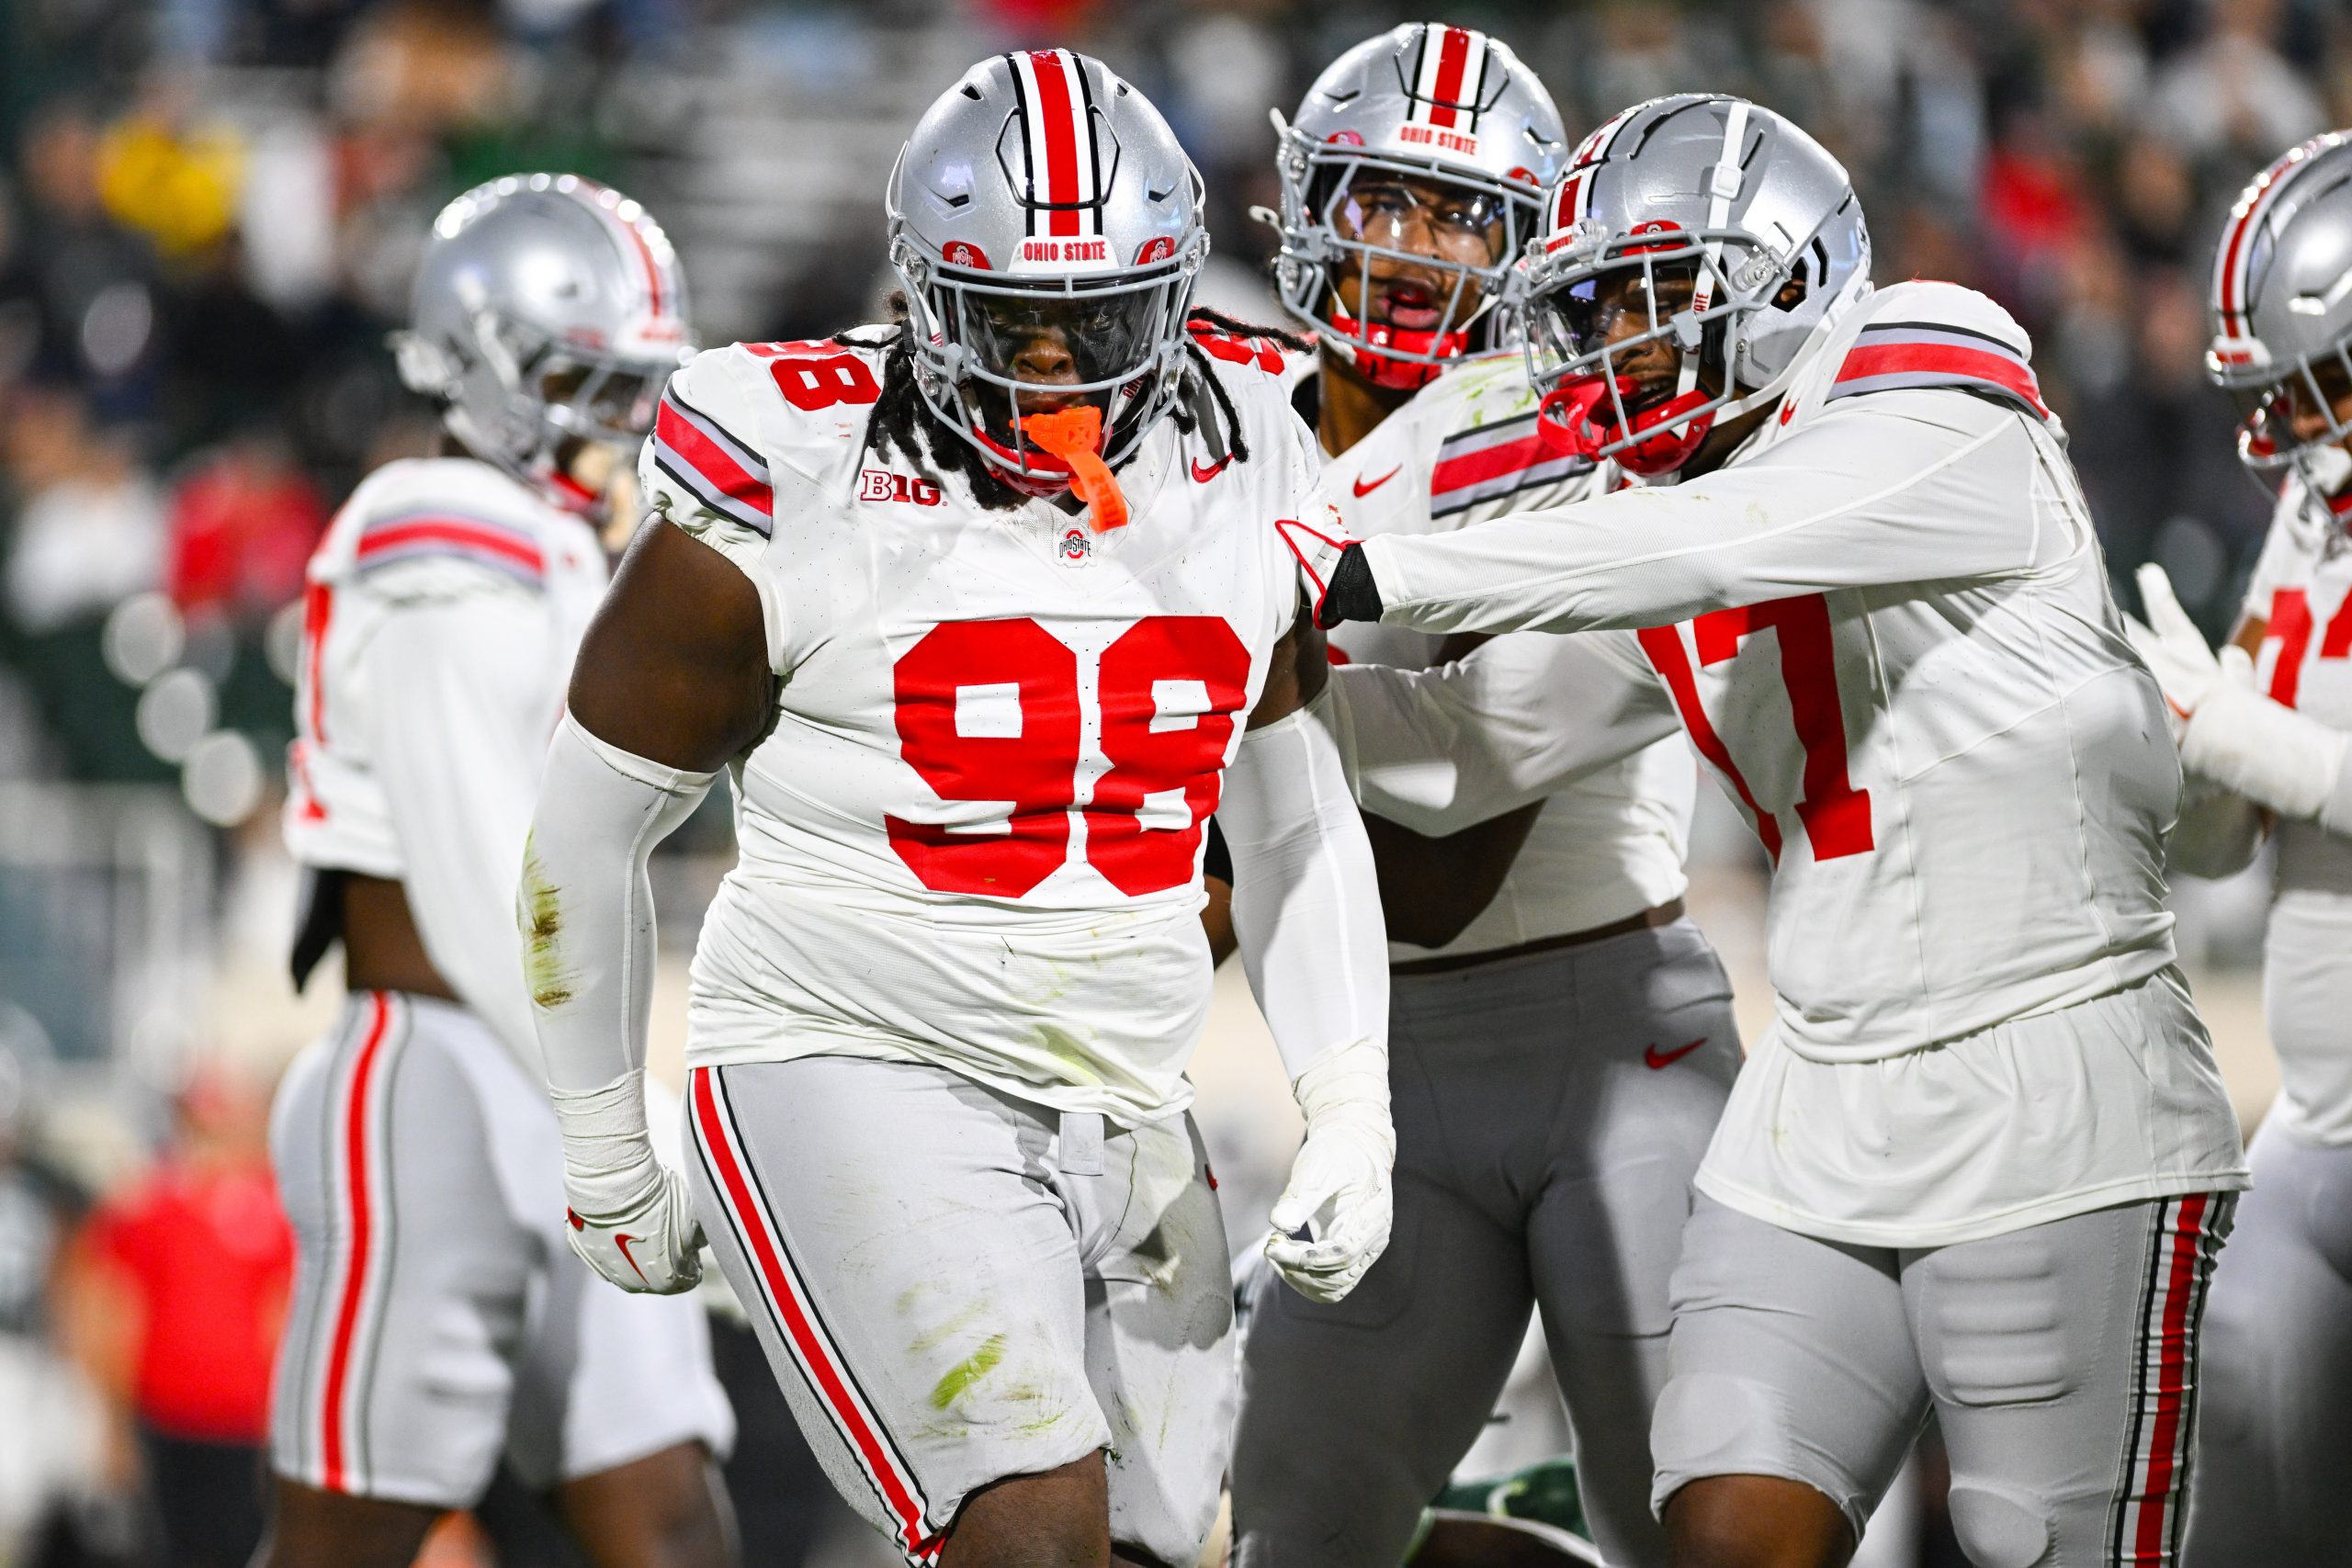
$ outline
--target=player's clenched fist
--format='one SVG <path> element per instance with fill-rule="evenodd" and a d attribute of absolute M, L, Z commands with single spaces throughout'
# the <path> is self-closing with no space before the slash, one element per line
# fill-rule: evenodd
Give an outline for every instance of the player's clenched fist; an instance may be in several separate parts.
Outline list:
<path fill-rule="evenodd" d="M 1395 1139 L 1390 1115 L 1385 1047 L 1368 1040 L 1330 1051 L 1302 1072 L 1293 1087 L 1306 1122 L 1306 1134 L 1285 1189 L 1269 1216 L 1274 1232 L 1265 1246 L 1268 1258 L 1291 1286 L 1315 1301 L 1329 1303 L 1343 1299 L 1379 1258 L 1389 1241 L 1393 1216 L 1392 1178 Z"/>
<path fill-rule="evenodd" d="M 683 1179 L 656 1156 L 647 1127 L 641 1075 L 632 1074 L 594 1091 L 552 1093 L 562 1132 L 568 1239 L 573 1250 L 597 1273 L 626 1291 L 670 1295 L 692 1289 L 701 1279 L 699 1251 L 704 1238 Z"/>

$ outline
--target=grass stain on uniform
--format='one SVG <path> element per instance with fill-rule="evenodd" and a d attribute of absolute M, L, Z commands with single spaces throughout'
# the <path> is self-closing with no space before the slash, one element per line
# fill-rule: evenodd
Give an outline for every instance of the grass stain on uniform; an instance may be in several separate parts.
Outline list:
<path fill-rule="evenodd" d="M 967 1329 L 989 1311 L 989 1303 L 976 1301 L 941 1323 L 919 1335 L 910 1342 L 909 1350 L 918 1353 L 927 1352 L 939 1348 Z M 902 1311 L 907 1310 L 902 1297 Z"/>
<path fill-rule="evenodd" d="M 1090 1086 L 1102 1084 L 1103 1080 L 1092 1066 L 1088 1046 L 1075 1035 L 1056 1024 L 1041 1023 L 1035 1027 L 1035 1034 L 1037 1046 L 1064 1069 L 1070 1082 Z"/>
<path fill-rule="evenodd" d="M 562 917 L 559 892 L 527 840 L 520 894 L 522 922 L 526 942 L 526 977 L 533 1004 L 540 1010 L 554 1011 L 572 1001 L 575 976 L 566 971 L 561 948 Z"/>
<path fill-rule="evenodd" d="M 968 1357 L 950 1369 L 936 1383 L 929 1398 L 933 1408 L 944 1411 L 976 1382 L 984 1377 L 1003 1359 L 1008 1337 L 999 1332 L 989 1337 Z"/>

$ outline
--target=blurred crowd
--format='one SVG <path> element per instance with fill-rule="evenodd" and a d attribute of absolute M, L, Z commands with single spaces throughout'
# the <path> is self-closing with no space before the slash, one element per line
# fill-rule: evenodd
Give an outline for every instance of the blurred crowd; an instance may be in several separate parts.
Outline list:
<path fill-rule="evenodd" d="M 1095 51 L 1160 102 L 1208 177 L 1219 304 L 1272 316 L 1261 279 L 1272 236 L 1250 212 L 1275 202 L 1267 109 L 1289 105 L 1345 45 L 1421 11 L 1329 0 L 871 0 L 839 6 L 783 0 L 15 0 L 0 6 L 0 783 L 148 784 L 184 804 L 235 889 L 241 869 L 269 865 L 305 558 L 336 503 L 371 466 L 432 443 L 434 422 L 399 386 L 384 347 L 429 219 L 478 179 L 526 167 L 576 169 L 640 195 L 679 240 L 707 341 L 816 335 L 859 320 L 882 292 L 880 179 L 906 124 L 960 64 L 991 49 L 1049 39 Z M 2268 510 L 2231 454 L 2231 407 L 2201 381 L 2208 247 L 2235 191 L 2284 147 L 2352 118 L 2352 6 L 2328 0 L 1482 0 L 1438 14 L 1505 39 L 1550 83 L 1574 135 L 1625 104 L 1678 88 L 1734 89 L 1792 114 L 1847 160 L 1871 219 L 1879 278 L 1949 277 L 1991 292 L 2031 331 L 2047 398 L 2064 418 L 2119 584 L 2139 560 L 2158 558 L 2212 634 L 2228 623 Z M 30 1135 L 31 1075 L 0 1043 L 0 1400 L 27 1418 L 0 1438 L 0 1561 L 225 1562 L 221 1542 L 174 1540 L 163 1526 L 176 1490 L 249 1472 L 288 1256 L 261 1154 L 266 1075 L 181 1073 L 147 1097 L 153 1160 L 68 1173 Z M 0 863 L 0 1024 L 28 906 Z"/>

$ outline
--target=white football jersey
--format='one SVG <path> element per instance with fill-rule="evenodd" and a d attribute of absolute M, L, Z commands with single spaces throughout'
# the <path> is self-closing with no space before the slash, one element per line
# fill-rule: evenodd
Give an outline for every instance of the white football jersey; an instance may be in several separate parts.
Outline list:
<path fill-rule="evenodd" d="M 1453 369 L 1414 397 L 1346 453 L 1326 460 L 1322 488 L 1356 536 L 1441 534 L 1515 512 L 1546 509 L 1602 492 L 1617 471 L 1550 451 L 1536 432 L 1537 403 L 1521 355 L 1485 357 Z M 1392 942 L 1391 957 L 1399 961 L 1492 951 L 1611 924 L 1680 897 L 1687 886 L 1683 865 L 1698 775 L 1687 744 L 1677 735 L 1596 769 L 1550 794 L 1493 900 L 1453 942 L 1434 950 Z M 1331 642 L 1351 663 L 1419 670 L 1436 661 L 1443 638 L 1405 627 L 1352 624 L 1334 629 Z M 1509 729 L 1541 719 L 1521 694 L 1502 694 L 1503 710 L 1482 718 Z M 1374 770 L 1399 758 L 1381 752 L 1373 731 L 1365 731 L 1351 752 L 1355 766 Z M 1398 815 L 1400 825 L 1434 835 L 1458 831 L 1476 820 Z M 1555 653 L 1560 639 L 1534 632 L 1512 635 L 1543 647 L 1530 651 L 1539 659 Z M 1585 671 L 1600 681 L 1647 681 L 1594 662 Z"/>
<path fill-rule="evenodd" d="M 309 563 L 285 829 L 288 849 L 301 863 L 401 881 L 428 956 L 461 998 L 500 1034 L 536 1077 L 538 1057 L 514 933 L 514 893 L 548 743 L 560 714 L 575 650 L 606 584 L 606 565 L 594 530 L 495 468 L 467 457 L 394 461 L 368 478 L 345 502 Z"/>
<path fill-rule="evenodd" d="M 2272 1113 L 2307 1141 L 2352 1145 L 2352 1044 L 2342 1024 L 2352 1010 L 2352 844 L 2307 820 L 2278 822 L 2276 895 L 2265 949 L 2266 1021 L 2280 1066 L 2280 1093 Z M 2278 701 L 2335 728 L 2352 731 L 2352 488 L 2333 497 L 2317 493 L 2296 473 L 2284 485 L 2244 609 L 2267 625 L 2256 660 L 2257 687 Z"/>
<path fill-rule="evenodd" d="M 740 859 L 707 918 L 694 967 L 688 1061 L 698 1064 L 838 1054 L 933 1063 L 1028 1099 L 1134 1123 L 1171 1114 L 1190 1101 L 1182 1074 L 1206 1015 L 1210 963 L 1198 919 L 1204 827 L 1298 597 L 1295 565 L 1272 525 L 1309 504 L 1317 465 L 1311 439 L 1281 394 L 1273 349 L 1216 339 L 1216 372 L 1238 413 L 1246 458 L 1164 421 L 1119 474 L 1132 520 L 1104 534 L 1046 501 L 992 512 L 955 474 L 936 482 L 865 439 L 884 354 L 828 342 L 734 346 L 700 355 L 671 383 L 642 469 L 655 508 L 738 564 L 759 590 L 779 694 L 773 728 L 734 768 Z"/>
<path fill-rule="evenodd" d="M 1756 1049 L 1699 1182 L 1713 1197 L 1795 1229 L 1859 1242 L 1936 1245 L 2105 1203 L 2239 1181 L 2235 1124 L 2193 1011 L 2128 1047 L 2084 1046 L 2102 1086 L 2089 1101 L 2132 1111 L 2132 1135 L 2055 1126 L 2039 1154 L 2001 1136 L 2018 1086 L 1988 1066 L 1977 1098 L 1904 1057 L 1939 1043 L 1994 1060 L 2027 1038 L 2001 1027 L 2169 976 L 2173 955 L 2161 847 L 2180 788 L 2159 692 L 2124 637 L 2086 507 L 2031 376 L 2025 333 L 1991 300 L 1950 284 L 1909 283 L 1875 292 L 1808 345 L 1777 412 L 1724 468 L 1679 485 L 1640 488 L 1434 540 L 1375 537 L 1364 545 L 1390 618 L 1425 628 L 1635 628 L 1656 724 L 1670 705 L 1774 860 L 1768 940 L 1777 1021 Z M 1789 1136 L 1794 1127 L 1848 1127 L 1868 1152 Z M 1649 734 L 1637 713 L 1603 728 L 1620 737 Z"/>

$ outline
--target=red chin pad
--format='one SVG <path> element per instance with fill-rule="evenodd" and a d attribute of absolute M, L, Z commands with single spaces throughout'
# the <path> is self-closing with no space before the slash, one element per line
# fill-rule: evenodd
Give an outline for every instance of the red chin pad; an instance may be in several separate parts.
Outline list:
<path fill-rule="evenodd" d="M 1374 386 L 1389 389 L 1416 390 L 1437 379 L 1447 367 L 1443 363 L 1398 358 L 1390 351 L 1426 355 L 1436 361 L 1456 360 L 1467 354 L 1467 331 L 1435 332 L 1405 330 L 1353 319 L 1334 299 L 1330 313 L 1330 330 L 1358 372 Z"/>
<path fill-rule="evenodd" d="M 1623 470 L 1648 478 L 1674 472 L 1690 460 L 1712 429 L 1713 414 L 1690 417 L 1691 412 L 1708 401 L 1707 393 L 1696 389 L 1633 416 L 1634 442 L 1612 454 L 1611 458 Z M 1538 412 L 1538 434 L 1553 450 L 1598 462 L 1601 449 L 1621 437 L 1607 378 L 1593 376 L 1564 380 L 1544 398 Z M 1639 389 L 1632 378 L 1616 378 L 1619 397 L 1629 400 Z"/>

